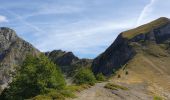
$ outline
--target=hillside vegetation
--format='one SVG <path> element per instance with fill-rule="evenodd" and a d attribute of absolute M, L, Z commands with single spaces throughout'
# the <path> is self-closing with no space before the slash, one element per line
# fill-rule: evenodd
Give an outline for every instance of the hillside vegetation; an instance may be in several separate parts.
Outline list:
<path fill-rule="evenodd" d="M 158 19 L 149 23 L 138 27 L 124 32 L 123 31 L 122 35 L 124 38 L 131 39 L 136 36 L 140 34 L 145 34 L 149 32 L 151 31 L 149 30 L 152 30 L 167 24 L 169 21 L 169 19 L 164 17 L 162 17 Z"/>
<path fill-rule="evenodd" d="M 27 99 L 31 98 L 40 94 L 44 94 L 48 93 L 52 90 L 54 90 L 58 91 L 64 89 L 64 88 L 66 85 L 64 78 L 61 73 L 59 69 L 56 65 L 49 61 L 49 59 L 43 55 L 39 56 L 41 57 L 36 57 L 28 56 L 21 66 L 20 67 L 17 74 L 14 78 L 13 81 L 6 90 L 4 90 L 0 97 L 1 97 L 1 100 L 20 100 Z"/>

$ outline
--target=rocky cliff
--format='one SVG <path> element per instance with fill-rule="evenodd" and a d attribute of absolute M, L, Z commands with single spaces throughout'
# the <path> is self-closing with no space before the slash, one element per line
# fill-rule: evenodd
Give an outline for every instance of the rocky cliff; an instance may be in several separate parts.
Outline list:
<path fill-rule="evenodd" d="M 162 98 L 164 100 L 169 100 L 170 98 L 170 20 L 167 18 L 162 17 L 154 21 L 136 28 L 126 31 L 121 33 L 110 47 L 104 52 L 96 58 L 94 60 L 92 65 L 92 69 L 95 74 L 99 73 L 103 73 L 105 75 L 109 76 L 114 73 L 113 81 L 124 85 L 127 85 L 139 93 L 149 94 L 151 96 L 158 96 Z M 144 99 L 142 100 L 150 100 L 148 97 Z M 125 98 L 130 98 L 130 96 L 126 95 Z M 144 97 L 146 96 L 139 96 L 139 98 Z M 120 95 L 119 92 L 115 93 Z M 132 94 L 136 96 L 138 95 L 134 94 Z M 121 95 L 124 96 L 125 94 Z"/>
<path fill-rule="evenodd" d="M 59 66 L 63 72 L 67 74 L 71 74 L 75 72 L 74 71 L 82 67 L 90 67 L 92 62 L 92 60 L 90 59 L 80 59 L 73 54 L 72 52 L 68 52 L 60 50 L 55 50 L 51 52 L 47 52 L 45 53 L 49 58 L 50 59 L 56 64 L 59 65 Z"/>
<path fill-rule="evenodd" d="M 2 91 L 12 79 L 11 73 L 14 72 L 15 67 L 21 64 L 27 55 L 31 55 L 35 56 L 39 54 L 40 53 L 39 50 L 36 49 L 30 44 L 17 36 L 14 30 L 5 27 L 1 27 L 0 30 L 0 86 Z"/>
<path fill-rule="evenodd" d="M 166 51 L 167 53 L 169 49 L 170 37 L 170 20 L 167 18 L 162 17 L 160 18 L 147 24 L 141 26 L 134 29 L 129 30 L 121 33 L 110 47 L 103 53 L 96 58 L 94 60 L 92 66 L 93 72 L 96 74 L 101 72 L 106 75 L 109 75 L 113 73 L 113 71 L 114 71 L 120 68 L 124 65 L 130 60 L 137 54 L 141 51 L 145 52 L 152 49 L 148 49 L 152 46 L 150 44 L 159 46 L 157 45 L 163 44 L 166 48 L 167 49 Z M 170 54 L 166 54 L 167 56 Z"/>

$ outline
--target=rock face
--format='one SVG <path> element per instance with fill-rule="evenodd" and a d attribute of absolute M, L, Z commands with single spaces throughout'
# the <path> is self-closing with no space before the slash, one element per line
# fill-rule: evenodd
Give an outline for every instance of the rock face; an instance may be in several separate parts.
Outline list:
<path fill-rule="evenodd" d="M 110 47 L 103 53 L 93 60 L 92 69 L 95 74 L 100 73 L 104 73 L 102 74 L 109 75 L 113 73 L 113 71 L 114 71 L 120 68 L 124 65 L 130 60 L 137 54 L 142 50 L 145 52 L 149 48 L 149 44 L 156 45 L 162 44 L 166 45 L 166 49 L 169 50 L 170 38 L 170 20 L 167 18 L 162 17 L 152 22 L 141 26 L 131 30 L 126 31 L 121 33 Z M 168 54 L 167 55 L 168 57 Z"/>
<path fill-rule="evenodd" d="M 64 73 L 69 74 L 70 74 L 76 70 L 78 69 L 76 68 L 87 67 L 91 66 L 92 60 L 90 59 L 80 59 L 77 57 L 71 52 L 67 52 L 60 50 L 55 50 L 51 52 L 47 52 L 44 54 L 50 58 L 48 59 L 51 59 L 55 64 L 59 65 L 59 66 Z"/>
<path fill-rule="evenodd" d="M 114 70 L 116 70 L 126 63 L 129 60 L 135 55 L 135 52 L 132 47 L 128 45 L 128 40 L 124 38 L 123 39 L 121 35 L 119 35 L 117 39 L 115 41 L 104 53 L 100 55 L 95 59 L 94 60 L 92 67 L 93 71 L 95 74 L 99 73 L 103 73 L 104 75 L 108 75 L 112 74 Z"/>
<path fill-rule="evenodd" d="M 58 65 L 63 66 L 68 66 L 75 62 L 79 60 L 79 58 L 75 56 L 72 52 L 67 52 L 59 50 L 53 50 L 55 51 L 45 53 L 49 58 L 50 56 L 50 59 L 58 64 Z"/>
<path fill-rule="evenodd" d="M 20 65 L 23 61 L 25 59 L 26 55 L 31 55 L 35 56 L 39 54 L 40 52 L 36 49 L 30 44 L 17 36 L 15 32 L 11 29 L 5 27 L 1 27 L 3 28 L 0 28 L 0 85 L 1 89 L 0 92 L 6 87 L 11 80 L 11 73 L 14 72 L 14 67 Z"/>

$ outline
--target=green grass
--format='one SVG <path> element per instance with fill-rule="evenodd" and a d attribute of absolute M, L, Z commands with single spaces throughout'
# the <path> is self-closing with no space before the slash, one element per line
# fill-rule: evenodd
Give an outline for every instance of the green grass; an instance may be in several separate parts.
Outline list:
<path fill-rule="evenodd" d="M 90 70 L 92 69 L 87 68 L 83 68 L 79 70 L 77 74 L 76 74 L 74 78 L 74 82 L 79 85 L 85 84 L 94 85 L 96 83 L 96 79 L 92 71 Z"/>
<path fill-rule="evenodd" d="M 78 92 L 82 91 L 91 87 L 92 86 L 87 84 L 83 84 L 81 85 L 71 85 L 66 87 L 66 89 L 71 91 L 74 92 Z"/>
<path fill-rule="evenodd" d="M 80 92 L 86 89 L 91 87 L 92 86 L 87 84 L 83 84 L 81 85 L 74 85 L 66 86 L 65 89 L 59 91 L 52 89 L 48 91 L 51 91 L 43 95 L 42 93 L 42 95 L 38 95 L 34 97 L 31 99 L 29 100 L 65 100 L 67 98 L 76 98 L 75 92 Z"/>
<path fill-rule="evenodd" d="M 125 38 L 130 39 L 140 34 L 145 34 L 152 30 L 153 29 L 157 28 L 166 24 L 169 22 L 169 19 L 164 17 L 162 17 L 158 19 L 149 23 L 138 27 L 134 29 L 129 30 L 122 33 L 122 36 Z"/>
<path fill-rule="evenodd" d="M 54 89 L 50 90 L 50 92 L 40 95 L 38 95 L 32 98 L 31 100 L 65 100 L 65 98 L 75 98 L 76 97 L 74 93 L 72 93 L 74 92 L 68 89 L 60 90 L 61 91 L 53 90 Z"/>
<path fill-rule="evenodd" d="M 96 80 L 99 82 L 106 81 L 106 77 L 101 73 L 100 73 L 96 75 Z"/>
<path fill-rule="evenodd" d="M 39 95 L 35 97 L 30 100 L 52 100 L 52 98 L 48 96 L 44 95 Z"/>
<path fill-rule="evenodd" d="M 108 83 L 103 87 L 105 88 L 113 90 L 118 90 L 119 89 L 124 90 L 128 90 L 128 88 L 123 86 L 117 85 L 112 83 Z"/>
<path fill-rule="evenodd" d="M 153 100 L 163 100 L 162 97 L 156 96 L 154 96 Z"/>

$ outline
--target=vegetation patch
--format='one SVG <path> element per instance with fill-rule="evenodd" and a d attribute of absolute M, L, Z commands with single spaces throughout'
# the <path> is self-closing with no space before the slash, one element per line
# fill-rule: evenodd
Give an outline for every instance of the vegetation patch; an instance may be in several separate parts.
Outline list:
<path fill-rule="evenodd" d="M 60 91 L 54 90 L 49 90 L 51 91 L 46 94 L 40 95 L 38 95 L 36 96 L 31 99 L 32 100 L 65 100 L 65 98 L 75 98 L 76 96 L 71 92 L 73 91 L 65 90 Z"/>
<path fill-rule="evenodd" d="M 66 90 L 69 90 L 73 92 L 80 92 L 91 87 L 91 85 L 87 84 L 84 84 L 80 85 L 71 85 L 66 87 Z"/>
<path fill-rule="evenodd" d="M 153 100 L 163 100 L 162 97 L 158 96 L 155 96 L 154 95 Z"/>
<path fill-rule="evenodd" d="M 43 55 L 41 55 L 38 57 L 27 56 L 27 57 L 21 66 L 19 67 L 18 72 L 15 76 L 12 83 L 9 86 L 9 88 L 5 89 L 1 95 L 0 98 L 2 100 L 18 100 L 29 99 L 34 97 L 38 95 L 39 96 L 35 98 L 47 98 L 47 100 L 51 97 L 50 96 L 54 97 L 53 96 L 49 94 L 53 94 L 57 96 L 55 97 L 59 97 L 61 96 L 65 97 L 69 96 L 70 93 L 66 92 L 67 91 L 63 92 L 64 87 L 65 89 L 66 84 L 63 76 L 61 72 L 58 67 L 53 63 L 46 57 Z M 66 94 L 63 93 L 68 93 Z"/>
<path fill-rule="evenodd" d="M 122 36 L 125 38 L 130 39 L 140 34 L 146 34 L 150 31 L 154 29 L 162 26 L 167 24 L 169 21 L 169 19 L 167 18 L 161 17 L 163 18 L 160 18 L 154 21 L 147 24 L 141 26 L 134 29 L 129 30 L 122 33 Z"/>
<path fill-rule="evenodd" d="M 99 81 L 106 81 L 106 77 L 101 73 L 100 73 L 96 75 L 96 80 Z"/>
<path fill-rule="evenodd" d="M 85 84 L 94 85 L 96 81 L 96 79 L 92 71 L 88 68 L 83 68 L 79 70 L 77 74 L 76 74 L 74 78 L 74 82 L 79 85 Z"/>
<path fill-rule="evenodd" d="M 105 88 L 113 90 L 118 90 L 119 89 L 124 90 L 128 90 L 128 88 L 123 86 L 117 85 L 112 83 L 108 83 L 103 87 Z"/>

